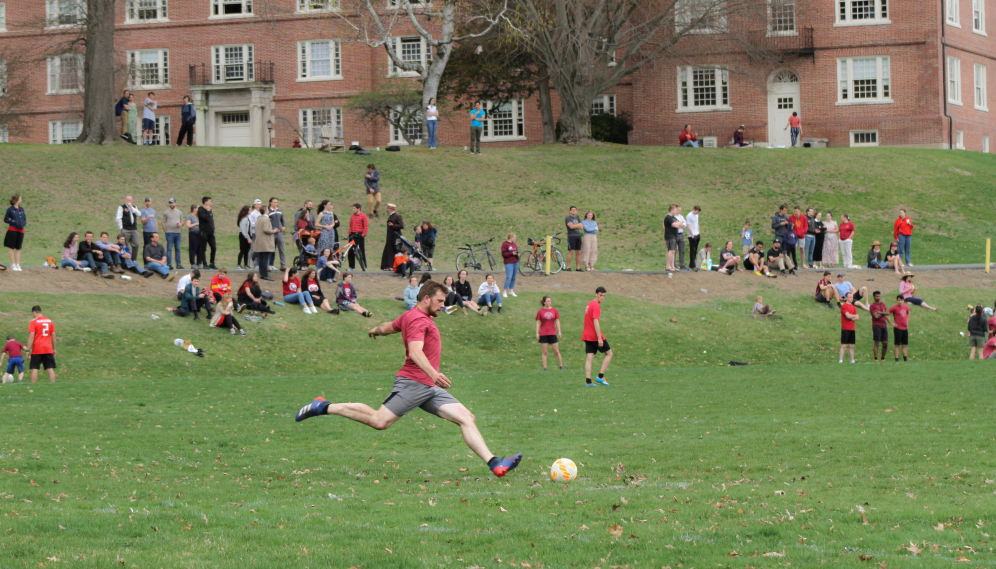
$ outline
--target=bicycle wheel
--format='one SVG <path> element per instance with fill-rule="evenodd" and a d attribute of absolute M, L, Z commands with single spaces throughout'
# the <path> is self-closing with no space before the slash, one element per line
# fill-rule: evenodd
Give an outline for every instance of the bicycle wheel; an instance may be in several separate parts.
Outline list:
<path fill-rule="evenodd" d="M 355 247 L 355 255 L 363 272 L 366 272 L 367 268 L 367 263 L 363 249 L 359 247 Z"/>
<path fill-rule="evenodd" d="M 520 259 L 520 273 L 526 276 L 531 276 L 536 271 L 535 254 L 531 251 Z"/>
<path fill-rule="evenodd" d="M 553 259 L 551 263 L 551 274 L 555 274 L 560 272 L 566 266 L 561 252 L 557 249 L 553 248 Z"/>
<path fill-rule="evenodd" d="M 456 268 L 458 272 L 462 270 L 470 270 L 473 268 L 470 262 L 470 256 L 468 252 L 461 252 L 456 259 Z"/>
<path fill-rule="evenodd" d="M 492 271 L 496 270 L 497 266 L 495 259 L 492 254 L 488 251 L 486 256 L 490 267 L 491 272 Z"/>

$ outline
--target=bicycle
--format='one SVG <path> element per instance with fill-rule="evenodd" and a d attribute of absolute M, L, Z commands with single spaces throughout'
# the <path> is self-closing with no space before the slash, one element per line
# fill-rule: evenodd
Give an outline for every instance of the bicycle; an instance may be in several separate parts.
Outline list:
<path fill-rule="evenodd" d="M 349 251 L 355 248 L 354 255 L 359 264 L 362 271 L 366 271 L 367 265 L 363 249 L 359 248 L 356 248 L 355 237 L 361 234 L 357 233 L 351 233 L 348 237 L 348 243 L 344 246 L 333 252 L 332 257 L 339 261 L 339 266 L 344 268 L 346 266 L 347 256 Z"/>
<path fill-rule="evenodd" d="M 529 237 L 526 243 L 534 248 L 529 252 L 520 260 L 520 272 L 526 276 L 530 276 L 537 271 L 545 271 L 546 251 L 546 240 L 536 241 Z M 556 274 L 566 267 L 561 251 L 555 247 L 562 241 L 559 237 L 560 233 L 552 235 L 551 252 L 552 256 L 550 268 L 551 274 Z"/>
<path fill-rule="evenodd" d="M 488 244 L 494 241 L 495 237 L 489 240 L 481 243 L 473 244 L 468 243 L 466 246 L 458 247 L 458 250 L 464 251 L 457 255 L 456 262 L 457 271 L 464 270 L 483 270 L 483 264 L 486 260 L 489 265 L 489 270 L 494 271 L 497 266 L 495 259 L 489 249 Z M 477 253 L 483 253 L 478 261 Z"/>

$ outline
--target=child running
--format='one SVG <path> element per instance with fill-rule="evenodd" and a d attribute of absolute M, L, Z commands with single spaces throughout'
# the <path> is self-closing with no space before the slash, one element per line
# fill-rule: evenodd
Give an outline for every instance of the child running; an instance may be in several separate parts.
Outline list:
<path fill-rule="evenodd" d="M 606 289 L 600 286 L 595 289 L 595 299 L 589 302 L 585 309 L 582 339 L 585 343 L 586 357 L 585 368 L 586 386 L 593 386 L 591 375 L 591 370 L 594 358 L 596 352 L 602 352 L 604 356 L 599 373 L 596 380 L 599 385 L 609 386 L 608 382 L 603 378 L 613 355 L 611 348 L 600 328 L 600 306 L 606 295 Z"/>
<path fill-rule="evenodd" d="M 541 307 L 536 316 L 536 337 L 542 348 L 542 358 L 543 370 L 547 372 L 548 348 L 552 347 L 558 362 L 559 370 L 563 370 L 562 357 L 559 348 L 559 340 L 562 336 L 559 312 L 552 305 L 552 299 L 548 296 L 542 296 Z"/>
<path fill-rule="evenodd" d="M 15 368 L 18 370 L 18 383 L 23 382 L 24 366 L 22 351 L 26 350 L 26 347 L 15 339 L 14 335 L 7 335 L 7 342 L 0 353 L 0 366 L 1 368 L 5 357 L 9 358 L 5 374 L 2 382 L 7 383 L 7 375 L 10 375 L 10 382 L 13 382 L 13 372 Z"/>

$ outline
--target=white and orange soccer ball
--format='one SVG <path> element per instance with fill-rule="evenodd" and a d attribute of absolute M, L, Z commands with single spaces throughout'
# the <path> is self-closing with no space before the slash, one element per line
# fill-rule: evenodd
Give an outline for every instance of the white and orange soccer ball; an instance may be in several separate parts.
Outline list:
<path fill-rule="evenodd" d="M 577 477 L 577 466 L 572 460 L 565 458 L 560 458 L 552 465 L 550 473 L 551 480 L 557 482 L 569 482 L 573 480 Z"/>

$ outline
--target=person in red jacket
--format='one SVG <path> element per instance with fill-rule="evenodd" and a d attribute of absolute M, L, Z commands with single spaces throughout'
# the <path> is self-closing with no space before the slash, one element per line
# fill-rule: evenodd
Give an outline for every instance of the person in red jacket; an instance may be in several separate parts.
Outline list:
<path fill-rule="evenodd" d="M 519 268 L 519 259 L 515 233 L 509 233 L 505 241 L 501 247 L 501 253 L 504 263 L 506 277 L 504 282 L 503 297 L 507 298 L 510 293 L 512 297 L 516 297 L 514 289 Z"/>
<path fill-rule="evenodd" d="M 349 221 L 349 231 L 351 238 L 355 243 L 355 247 L 350 249 L 348 253 L 349 270 L 355 270 L 354 260 L 355 256 L 354 251 L 358 248 L 360 254 L 364 260 L 364 265 L 366 260 L 365 247 L 365 238 L 367 235 L 369 227 L 369 223 L 367 215 L 362 212 L 362 206 L 358 203 L 353 203 L 353 213 Z"/>
<path fill-rule="evenodd" d="M 804 268 L 809 268 L 806 263 L 805 242 L 805 238 L 808 231 L 808 219 L 801 211 L 799 207 L 795 207 L 793 211 L 793 215 L 788 217 L 788 221 L 792 224 L 791 229 L 797 237 L 797 247 L 803 260 L 801 264 L 796 260 L 795 250 L 792 251 L 793 260 L 797 266 L 801 266 Z"/>
<path fill-rule="evenodd" d="M 913 226 L 912 220 L 908 217 L 905 209 L 899 210 L 899 216 L 894 223 L 894 238 L 898 243 L 898 248 L 900 255 L 907 266 L 912 267 L 913 265 L 910 259 L 910 251 Z"/>
<path fill-rule="evenodd" d="M 686 124 L 679 135 L 679 142 L 680 146 L 697 148 L 699 147 L 699 143 L 695 134 L 691 131 L 690 125 Z"/>

